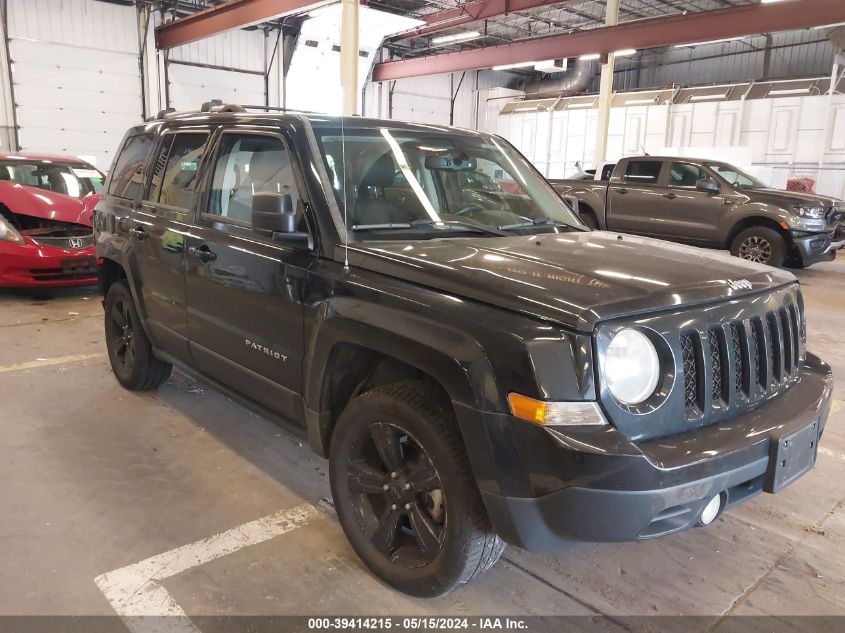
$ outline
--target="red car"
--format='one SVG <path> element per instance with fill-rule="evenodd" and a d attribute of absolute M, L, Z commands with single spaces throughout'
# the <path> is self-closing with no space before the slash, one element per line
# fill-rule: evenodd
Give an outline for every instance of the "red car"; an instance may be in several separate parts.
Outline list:
<path fill-rule="evenodd" d="M 96 264 L 91 220 L 94 207 L 100 198 L 104 177 L 95 167 L 77 158 L 18 153 L 0 155 L 0 287 L 67 286 L 91 285 L 96 283 Z"/>

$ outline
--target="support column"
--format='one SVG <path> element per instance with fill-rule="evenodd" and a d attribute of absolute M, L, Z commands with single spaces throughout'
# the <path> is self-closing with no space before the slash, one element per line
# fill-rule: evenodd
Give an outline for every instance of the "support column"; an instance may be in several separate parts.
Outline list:
<path fill-rule="evenodd" d="M 615 55 L 610 53 L 601 69 L 600 88 L 598 114 L 596 148 L 594 158 L 596 166 L 606 160 L 611 101 L 613 94 L 613 84 L 615 60 Z M 605 26 L 614 26 L 618 24 L 620 0 L 608 0 L 606 7 Z"/>
<path fill-rule="evenodd" d="M 358 0 L 342 0 L 341 62 L 340 66 L 341 74 L 341 83 L 343 95 L 342 102 L 342 114 L 347 117 L 358 113 L 359 94 L 358 90 L 359 24 L 359 9 Z"/>
<path fill-rule="evenodd" d="M 827 93 L 827 109 L 825 116 L 822 141 L 823 146 L 819 161 L 819 166 L 823 166 L 825 161 L 825 155 L 826 151 L 829 146 L 828 136 L 833 112 L 833 105 L 834 97 L 837 93 L 838 84 L 845 73 L 845 50 L 841 51 L 835 50 L 829 90 Z"/>

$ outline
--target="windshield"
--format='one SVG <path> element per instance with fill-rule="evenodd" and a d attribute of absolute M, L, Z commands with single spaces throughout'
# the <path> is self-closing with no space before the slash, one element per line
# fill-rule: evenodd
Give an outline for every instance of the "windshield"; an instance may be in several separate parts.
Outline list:
<path fill-rule="evenodd" d="M 83 163 L 65 163 L 46 160 L 7 160 L 0 162 L 0 181 L 8 181 L 78 198 L 82 198 L 89 194 L 102 192 L 104 176 L 90 165 Z"/>
<path fill-rule="evenodd" d="M 712 162 L 714 163 L 707 163 L 707 166 L 732 185 L 742 189 L 764 188 L 767 186 L 757 179 L 728 164 Z"/>
<path fill-rule="evenodd" d="M 338 205 L 343 213 L 345 199 L 349 230 L 367 233 L 367 239 L 394 238 L 397 231 L 405 231 L 409 238 L 439 236 L 446 232 L 473 232 L 489 235 L 546 231 L 582 226 L 569 207 L 534 169 L 508 144 L 496 138 L 481 136 L 449 135 L 437 132 L 383 128 L 345 130 L 345 150 L 339 128 L 314 127 Z"/>

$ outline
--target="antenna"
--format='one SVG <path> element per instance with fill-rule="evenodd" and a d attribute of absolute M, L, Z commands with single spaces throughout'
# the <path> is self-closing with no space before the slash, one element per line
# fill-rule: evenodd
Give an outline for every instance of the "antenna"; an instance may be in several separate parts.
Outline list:
<path fill-rule="evenodd" d="M 348 251 L 348 237 L 349 233 L 348 216 L 348 202 L 347 179 L 347 169 L 345 145 L 345 140 L 344 117 L 341 113 L 340 122 L 341 120 L 341 139 L 342 155 L 341 159 L 343 171 L 343 194 L 344 232 L 344 270 L 348 272 L 349 268 Z"/>
<path fill-rule="evenodd" d="M 642 144 L 641 143 L 640 147 L 645 157 L 650 157 L 650 155 L 645 149 L 644 145 Z"/>

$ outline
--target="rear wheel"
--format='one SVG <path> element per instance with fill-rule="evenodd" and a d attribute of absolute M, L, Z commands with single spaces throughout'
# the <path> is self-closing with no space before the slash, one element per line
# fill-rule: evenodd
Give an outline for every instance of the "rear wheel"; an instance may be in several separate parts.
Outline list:
<path fill-rule="evenodd" d="M 424 597 L 440 595 L 477 577 L 496 562 L 504 549 L 504 543 L 491 529 L 450 407 L 435 392 L 418 381 L 385 385 L 365 393 L 350 403 L 339 419 L 331 441 L 330 456 L 330 475 L 335 507 L 344 532 L 358 555 L 375 574 L 392 586 L 408 594 Z"/>
<path fill-rule="evenodd" d="M 145 390 L 154 389 L 166 381 L 172 370 L 171 365 L 156 358 L 153 354 L 151 345 L 142 327 L 129 289 L 125 282 L 117 281 L 109 288 L 105 303 L 105 330 L 107 351 L 114 374 L 123 387 L 133 390 Z"/>
<path fill-rule="evenodd" d="M 786 244 L 782 236 L 776 231 L 770 228 L 758 226 L 749 228 L 742 231 L 735 237 L 731 245 L 731 254 L 746 260 L 778 267 L 783 265 L 786 254 Z"/>

